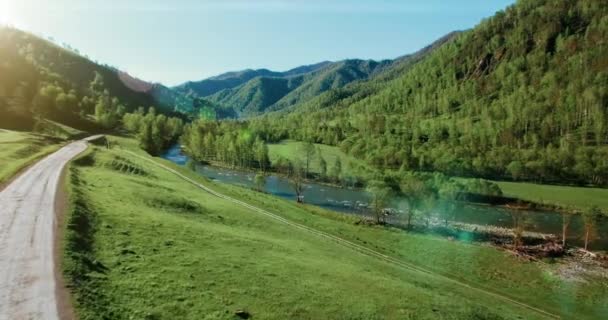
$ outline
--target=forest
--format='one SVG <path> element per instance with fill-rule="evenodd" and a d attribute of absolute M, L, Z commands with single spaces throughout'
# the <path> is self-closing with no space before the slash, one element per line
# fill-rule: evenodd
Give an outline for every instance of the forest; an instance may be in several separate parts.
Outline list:
<path fill-rule="evenodd" d="M 366 160 L 370 166 L 406 171 L 441 172 L 447 175 L 545 183 L 604 186 L 608 185 L 608 62 L 608 3 L 594 0 L 568 1 L 546 0 L 525 0 L 518 3 L 484 21 L 474 29 L 461 33 L 394 79 L 373 78 L 369 81 L 330 91 L 287 112 L 276 112 L 248 121 L 248 130 L 268 142 L 292 139 L 338 146 L 347 153 Z"/>
<path fill-rule="evenodd" d="M 54 127 L 45 124 L 48 119 L 87 132 L 116 132 L 124 128 L 136 134 L 142 147 L 152 154 L 158 154 L 165 148 L 176 141 L 181 133 L 184 120 L 188 119 L 187 115 L 174 112 L 162 105 L 160 114 L 153 105 L 156 100 L 152 94 L 136 90 L 131 85 L 134 79 L 125 79 L 123 74 L 112 68 L 94 63 L 79 54 L 18 30 L 3 26 L 0 30 L 0 56 L 3 62 L 0 66 L 0 127 L 11 129 L 40 131 L 44 133 Z M 152 106 L 146 114 L 142 105 Z"/>

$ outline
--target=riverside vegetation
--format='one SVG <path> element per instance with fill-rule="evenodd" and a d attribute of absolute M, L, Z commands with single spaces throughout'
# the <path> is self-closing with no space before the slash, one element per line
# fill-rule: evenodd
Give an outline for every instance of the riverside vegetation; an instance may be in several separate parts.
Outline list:
<path fill-rule="evenodd" d="M 488 245 L 455 241 L 423 233 L 405 232 L 384 224 L 386 200 L 396 194 L 408 198 L 407 225 L 413 214 L 428 215 L 436 200 L 458 201 L 472 195 L 494 199 L 509 197 L 560 207 L 566 234 L 571 212 L 583 213 L 585 246 L 597 236 L 596 227 L 608 210 L 606 187 L 608 183 L 608 72 L 608 3 L 602 1 L 521 0 L 470 30 L 452 33 L 413 55 L 382 62 L 355 60 L 311 65 L 280 73 L 264 70 L 236 72 L 172 88 L 141 81 L 113 67 L 93 62 L 76 50 L 9 27 L 0 28 L 0 182 L 6 182 L 20 170 L 74 138 L 93 133 L 111 134 L 107 148 L 92 147 L 71 165 L 67 182 L 70 201 L 62 267 L 73 295 L 77 314 L 83 319 L 229 319 L 249 316 L 261 319 L 301 318 L 306 319 L 543 319 L 549 317 L 597 319 L 608 313 L 606 270 L 588 272 L 580 263 L 602 264 L 602 257 L 585 251 L 586 258 L 547 259 L 531 262 Z M 196 161 L 257 170 L 256 183 L 261 185 L 267 172 L 288 175 L 298 196 L 307 178 L 348 187 L 365 188 L 371 195 L 375 224 L 254 191 L 210 182 L 186 169 L 153 157 L 177 142 Z M 198 188 L 153 163 L 163 164 L 206 187 L 306 227 L 297 228 Z M 386 256 L 382 259 L 327 239 L 330 234 Z M 516 254 L 526 223 L 514 210 L 514 241 Z M 323 237 L 307 228 L 325 232 Z"/>
<path fill-rule="evenodd" d="M 94 148 L 71 165 L 69 182 L 71 210 L 66 238 L 65 271 L 74 291 L 78 313 L 84 319 L 139 317 L 153 319 L 176 317 L 187 319 L 232 319 L 236 311 L 245 311 L 255 317 L 266 319 L 305 318 L 368 319 L 381 314 L 384 319 L 478 318 L 483 319 L 544 319 L 541 314 L 446 280 L 441 275 L 521 301 L 527 301 L 542 309 L 562 316 L 594 319 L 606 311 L 606 288 L 598 281 L 588 281 L 572 286 L 559 276 L 559 264 L 528 263 L 490 247 L 451 241 L 433 236 L 405 233 L 398 230 L 355 224 L 356 219 L 313 207 L 298 205 L 247 189 L 212 183 L 185 169 L 163 160 L 151 158 L 140 150 L 133 139 L 112 138 L 112 149 Z M 140 157 L 161 163 L 214 190 L 272 212 L 284 218 L 345 239 L 403 261 L 414 263 L 437 274 L 417 273 L 357 252 L 327 239 L 281 223 L 198 189 L 175 175 Z"/>

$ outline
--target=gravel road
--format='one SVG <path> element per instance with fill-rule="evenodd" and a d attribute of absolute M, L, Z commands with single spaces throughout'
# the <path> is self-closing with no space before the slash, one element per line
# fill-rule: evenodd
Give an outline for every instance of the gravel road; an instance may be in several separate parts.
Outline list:
<path fill-rule="evenodd" d="M 0 192 L 0 320 L 42 319 L 49 320 L 59 319 L 56 291 L 54 245 L 57 220 L 55 209 L 55 200 L 63 168 L 69 161 L 87 148 L 87 142 L 99 137 L 95 136 L 87 139 L 70 143 L 32 166 Z"/>

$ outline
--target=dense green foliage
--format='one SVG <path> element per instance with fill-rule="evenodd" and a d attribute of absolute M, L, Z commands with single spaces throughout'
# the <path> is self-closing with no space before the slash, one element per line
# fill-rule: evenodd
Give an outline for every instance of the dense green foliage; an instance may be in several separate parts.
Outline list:
<path fill-rule="evenodd" d="M 374 182 L 381 181 L 397 194 L 415 197 L 422 196 L 429 199 L 444 198 L 454 199 L 469 193 L 490 196 L 501 196 L 502 192 L 496 184 L 485 180 L 477 179 L 466 180 L 450 178 L 440 173 L 418 173 L 404 170 L 392 171 L 377 170 L 367 167 L 355 159 L 341 154 L 336 148 L 306 143 L 294 143 L 286 144 L 284 150 L 277 150 L 274 145 L 272 155 L 263 139 L 256 133 L 251 131 L 246 122 L 199 120 L 185 126 L 181 141 L 185 152 L 196 161 L 210 163 L 218 163 L 235 167 L 276 172 L 291 177 L 297 177 L 299 185 L 302 179 L 311 179 L 354 187 Z M 404 185 L 411 184 L 413 180 L 424 186 L 424 195 L 403 189 Z M 325 157 L 331 160 L 329 165 Z"/>
<path fill-rule="evenodd" d="M 522 0 L 437 49 L 395 79 L 376 79 L 329 92 L 286 113 L 275 113 L 252 121 L 249 129 L 270 142 L 289 138 L 338 146 L 344 151 L 377 167 L 422 171 L 438 171 L 451 175 L 517 180 L 603 185 L 608 184 L 608 91 L 608 2 L 592 0 L 570 1 L 547 0 Z"/>
<path fill-rule="evenodd" d="M 31 130 L 39 118 L 47 118 L 82 130 L 95 131 L 115 127 L 124 113 L 135 110 L 139 106 L 158 105 L 162 113 L 173 114 L 172 107 L 158 102 L 151 92 L 151 85 L 131 77 L 111 67 L 97 64 L 82 56 L 72 49 L 65 49 L 33 35 L 7 27 L 0 27 L 0 93 L 0 127 Z"/>
<path fill-rule="evenodd" d="M 229 73 L 198 82 L 190 82 L 175 88 L 175 91 L 187 96 L 198 99 L 204 98 L 221 110 L 230 110 L 234 113 L 225 112 L 216 118 L 235 117 L 247 117 L 263 113 L 272 110 L 280 110 L 309 100 L 329 90 L 340 88 L 355 81 L 367 79 L 394 65 L 401 65 L 408 57 L 394 61 L 385 61 L 381 62 L 357 60 L 347 60 L 333 63 L 325 62 L 309 66 L 304 66 L 285 72 L 275 72 L 263 69 Z"/>
<path fill-rule="evenodd" d="M 122 120 L 125 128 L 131 132 L 134 133 L 140 144 L 140 147 L 152 155 L 158 155 L 172 144 L 176 142 L 179 137 L 182 133 L 183 127 L 183 122 L 180 118 L 170 117 L 160 114 L 156 114 L 155 108 L 150 108 L 146 114 L 143 108 L 139 108 L 136 112 L 124 115 Z"/>
<path fill-rule="evenodd" d="M 234 167 L 251 168 L 257 168 L 263 171 L 270 167 L 268 152 L 268 148 L 264 142 L 258 137 L 243 129 L 240 123 L 231 121 L 223 122 L 200 120 L 185 127 L 181 141 L 186 151 L 191 157 L 200 162 L 221 162 Z"/>
<path fill-rule="evenodd" d="M 196 82 L 188 82 L 174 88 L 174 90 L 187 96 L 200 97 L 210 96 L 220 91 L 237 87 L 255 78 L 262 77 L 284 78 L 312 72 L 327 66 L 331 62 L 322 62 L 317 64 L 307 66 L 303 66 L 284 72 L 276 72 L 265 69 L 251 70 L 251 69 L 235 72 L 230 72 Z"/>

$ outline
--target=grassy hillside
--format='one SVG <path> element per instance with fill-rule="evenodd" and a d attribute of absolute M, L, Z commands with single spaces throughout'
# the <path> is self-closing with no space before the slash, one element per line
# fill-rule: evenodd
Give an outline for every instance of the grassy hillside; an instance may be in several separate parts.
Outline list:
<path fill-rule="evenodd" d="M 16 173 L 39 160 L 45 156 L 59 149 L 67 136 L 60 137 L 56 137 L 31 133 L 18 132 L 0 129 L 0 185 L 13 177 Z"/>
<path fill-rule="evenodd" d="M 87 155 L 75 161 L 70 170 L 71 213 L 66 237 L 65 272 L 70 281 L 80 319 L 126 318 L 234 319 L 236 311 L 243 310 L 258 319 L 545 319 L 541 314 L 488 293 L 463 286 L 462 282 L 481 288 L 486 288 L 568 318 L 595 319 L 606 312 L 606 287 L 597 282 L 565 282 L 556 273 L 557 265 L 528 263 L 492 248 L 388 229 L 356 225 L 353 218 L 281 200 L 274 197 L 235 187 L 214 184 L 162 160 L 154 159 L 219 192 L 273 212 L 292 222 L 340 237 L 408 263 L 413 263 L 433 273 L 422 273 L 355 250 L 313 233 L 284 223 L 239 205 L 228 199 L 214 196 L 145 160 L 150 158 L 135 148 L 133 140 L 115 139 L 117 147 L 111 150 L 94 149 Z M 134 151 L 145 159 L 129 154 L 125 149 Z"/>
<path fill-rule="evenodd" d="M 0 102 L 0 127 L 13 129 L 32 130 L 37 118 L 42 116 L 75 128 L 90 131 L 100 130 L 99 125 L 90 120 L 96 111 L 98 101 L 93 94 L 103 95 L 107 106 L 129 112 L 141 106 L 156 106 L 159 111 L 168 114 L 174 113 L 173 106 L 156 99 L 152 92 L 152 85 L 132 77 L 114 68 L 93 62 L 71 49 L 66 49 L 46 40 L 20 30 L 1 26 L 0 31 Z"/>

